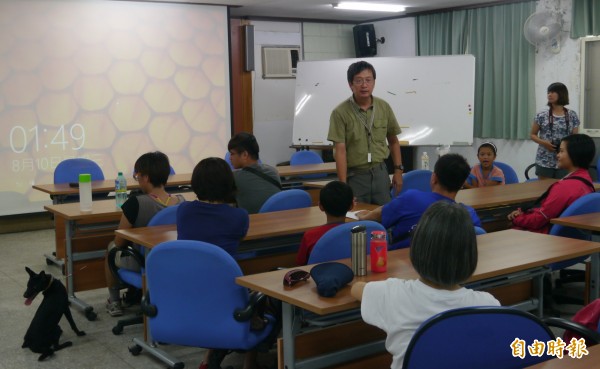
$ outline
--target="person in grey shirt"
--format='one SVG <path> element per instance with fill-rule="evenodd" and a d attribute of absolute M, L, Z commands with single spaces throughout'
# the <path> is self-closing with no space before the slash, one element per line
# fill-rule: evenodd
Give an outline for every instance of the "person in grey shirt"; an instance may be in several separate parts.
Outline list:
<path fill-rule="evenodd" d="M 247 210 L 249 214 L 258 213 L 265 201 L 274 194 L 281 191 L 281 181 L 277 170 L 273 167 L 259 162 L 259 147 L 255 136 L 249 133 L 243 132 L 233 135 L 228 144 L 228 149 L 232 166 L 236 169 L 241 169 L 234 172 L 234 176 L 237 189 L 236 200 L 239 207 Z"/>

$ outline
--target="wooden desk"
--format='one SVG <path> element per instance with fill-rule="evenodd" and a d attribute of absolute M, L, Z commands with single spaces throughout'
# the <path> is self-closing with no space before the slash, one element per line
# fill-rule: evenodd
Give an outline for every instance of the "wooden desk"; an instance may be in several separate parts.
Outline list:
<path fill-rule="evenodd" d="M 563 369 L 567 368 L 572 369 L 583 369 L 600 368 L 600 345 L 596 345 L 591 347 L 587 347 L 589 354 L 579 359 L 569 357 L 568 355 L 564 355 L 562 359 L 556 358 L 528 367 L 530 369 Z"/>
<path fill-rule="evenodd" d="M 287 166 L 277 166 L 276 168 L 279 173 L 281 177 L 298 176 L 310 174 L 332 173 L 336 173 L 336 162 L 327 162 L 329 163 L 315 164 L 311 164 Z"/>
<path fill-rule="evenodd" d="M 551 219 L 550 223 L 581 229 L 586 230 L 594 232 L 600 232 L 600 211 L 599 212 L 586 214 L 567 217 Z"/>
<path fill-rule="evenodd" d="M 470 189 L 464 189 L 459 191 L 456 197 L 456 202 L 462 203 L 470 206 L 474 208 L 484 223 L 484 228 L 489 232 L 498 230 L 507 229 L 510 224 L 506 218 L 509 212 L 520 206 L 526 205 L 534 201 L 545 192 L 548 187 L 557 180 L 549 179 L 549 180 L 525 182 L 500 186 L 485 187 Z M 304 182 L 303 185 L 307 187 L 320 188 L 330 182 L 328 179 L 321 181 L 312 181 Z M 596 190 L 600 190 L 600 183 L 594 183 Z"/>
<path fill-rule="evenodd" d="M 54 204 L 60 203 L 61 196 L 74 195 L 78 194 L 79 189 L 75 187 L 70 187 L 68 183 L 62 183 L 60 184 L 41 184 L 33 185 L 32 188 L 49 194 L 52 198 Z M 99 181 L 92 181 L 92 192 L 96 193 L 101 192 L 110 192 L 115 190 L 115 179 L 106 179 Z M 176 174 L 169 176 L 166 187 L 191 185 L 191 173 L 186 173 L 184 174 Z M 127 177 L 128 190 L 132 190 L 139 189 L 139 184 L 131 176 Z"/>
<path fill-rule="evenodd" d="M 104 259 L 108 243 L 114 239 L 114 231 L 117 227 L 122 214 L 121 209 L 117 209 L 114 199 L 92 201 L 92 211 L 88 213 L 81 213 L 78 203 L 72 203 L 49 205 L 43 207 L 54 215 L 55 225 L 56 256 L 65 259 L 64 271 L 66 275 L 67 289 L 70 301 L 77 307 L 84 311 L 89 320 L 94 320 L 96 316 L 92 307 L 75 297 L 74 292 L 106 287 L 104 272 Z M 188 192 L 182 194 L 187 201 L 195 199 L 195 193 Z"/>
<path fill-rule="evenodd" d="M 600 244 L 592 242 L 552 236 L 517 230 L 507 230 L 478 236 L 479 262 L 474 274 L 468 281 L 468 285 L 476 285 L 478 289 L 488 288 L 487 281 L 494 283 L 501 277 L 508 282 L 528 271 L 534 271 L 539 268 L 545 269 L 545 265 L 559 261 L 590 254 L 598 255 Z M 293 369 L 295 365 L 295 336 L 299 329 L 294 324 L 295 306 L 321 315 L 360 308 L 360 303 L 351 296 L 349 286 L 342 288 L 334 298 L 321 298 L 316 291 L 316 286 L 313 280 L 290 289 L 283 286 L 282 282 L 285 270 L 238 277 L 236 282 L 241 285 L 279 299 L 283 302 L 283 327 L 284 361 L 287 369 Z M 410 262 L 408 249 L 390 251 L 388 258 L 388 270 L 384 273 L 370 273 L 363 277 L 354 278 L 360 281 L 373 281 L 384 280 L 391 277 L 407 279 L 413 279 L 418 277 Z M 300 267 L 308 272 L 313 265 Z M 340 261 L 350 266 L 350 259 L 345 259 Z M 340 362 L 353 359 L 346 356 Z M 597 257 L 591 261 L 598 264 Z"/>
<path fill-rule="evenodd" d="M 274 212 L 255 214 L 249 215 L 249 228 L 244 241 L 302 233 L 309 229 L 322 225 L 326 223 L 326 214 L 316 206 L 313 207 Z M 158 244 L 163 242 L 177 239 L 177 230 L 175 225 L 165 225 L 161 226 L 133 228 L 120 230 L 114 232 L 121 237 L 132 242 L 148 248 L 152 248 Z M 377 205 L 365 204 L 357 204 L 357 210 L 362 209 L 374 209 Z"/>
<path fill-rule="evenodd" d="M 286 166 L 276 167 L 281 177 L 297 176 L 309 174 L 332 173 L 336 172 L 335 162 L 331 163 Z M 59 184 L 35 184 L 31 187 L 50 195 L 54 204 L 60 203 L 62 198 L 68 195 L 74 195 L 78 194 L 78 188 L 74 187 L 70 187 L 68 183 L 63 183 Z M 183 186 L 187 186 L 191 184 L 191 173 L 182 173 L 169 176 L 166 187 Z M 115 185 L 114 179 L 106 179 L 101 181 L 92 181 L 92 192 L 96 193 L 103 192 L 109 192 L 114 191 Z M 128 190 L 139 189 L 139 184 L 131 176 L 127 177 Z"/>

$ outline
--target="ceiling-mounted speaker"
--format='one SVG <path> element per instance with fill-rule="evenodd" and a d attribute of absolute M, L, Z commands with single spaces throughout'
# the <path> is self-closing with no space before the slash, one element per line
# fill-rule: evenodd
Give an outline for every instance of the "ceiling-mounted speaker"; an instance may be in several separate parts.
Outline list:
<path fill-rule="evenodd" d="M 245 51 L 244 56 L 244 71 L 255 71 L 254 54 L 254 25 L 243 25 L 244 33 L 244 47 Z"/>
<path fill-rule="evenodd" d="M 353 26 L 354 41 L 356 57 L 366 57 L 375 56 L 377 53 L 377 45 L 374 26 L 373 24 L 365 24 L 361 25 Z"/>

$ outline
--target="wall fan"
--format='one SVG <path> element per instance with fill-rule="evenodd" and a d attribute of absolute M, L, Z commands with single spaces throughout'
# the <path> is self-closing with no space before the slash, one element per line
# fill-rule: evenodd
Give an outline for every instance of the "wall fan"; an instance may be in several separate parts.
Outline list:
<path fill-rule="evenodd" d="M 525 39 L 536 47 L 536 53 L 539 45 L 545 44 L 549 45 L 550 49 L 553 53 L 558 53 L 560 50 L 560 35 L 562 28 L 560 19 L 551 12 L 536 12 L 527 19 L 524 24 L 524 35 Z"/>

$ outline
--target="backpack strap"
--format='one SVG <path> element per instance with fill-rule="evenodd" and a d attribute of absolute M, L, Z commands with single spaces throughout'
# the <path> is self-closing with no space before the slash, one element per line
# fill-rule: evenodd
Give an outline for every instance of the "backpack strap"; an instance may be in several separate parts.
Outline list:
<path fill-rule="evenodd" d="M 282 187 L 280 183 L 271 177 L 264 173 L 254 168 L 250 167 L 244 167 L 242 170 L 252 173 L 272 184 L 278 188 L 280 190 L 282 190 Z"/>
<path fill-rule="evenodd" d="M 538 199 L 536 199 L 534 203 L 529 207 L 522 209 L 523 212 L 526 212 L 530 210 L 539 206 L 548 196 L 553 186 L 560 182 L 561 181 L 557 181 L 550 186 Z M 591 193 L 596 191 L 594 185 L 588 180 L 582 177 L 576 176 L 571 176 L 561 179 L 564 180 L 577 180 L 587 185 L 591 189 Z"/>

